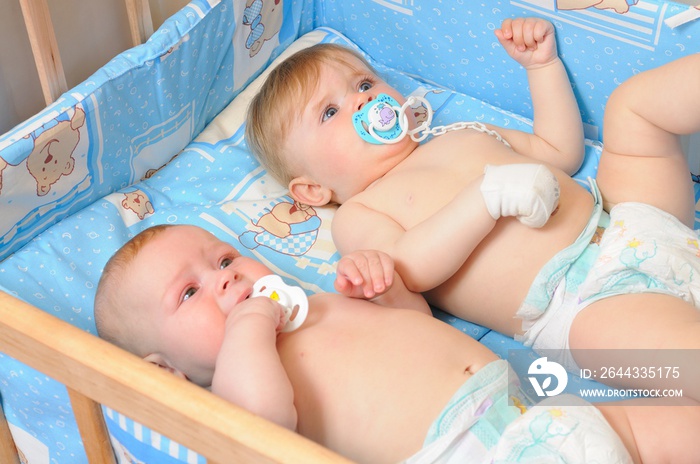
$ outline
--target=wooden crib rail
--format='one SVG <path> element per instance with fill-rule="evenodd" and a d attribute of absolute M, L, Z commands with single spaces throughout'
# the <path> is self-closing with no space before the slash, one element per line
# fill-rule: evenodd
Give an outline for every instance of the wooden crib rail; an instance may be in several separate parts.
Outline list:
<path fill-rule="evenodd" d="M 20 464 L 19 457 L 17 453 L 8 423 L 6 419 L 1 404 L 0 407 L 0 462 L 10 464 Z"/>
<path fill-rule="evenodd" d="M 126 0 L 127 13 L 129 21 L 132 40 L 132 45 L 135 46 L 142 44 L 152 35 L 154 31 L 152 18 L 150 8 L 149 0 Z"/>
<path fill-rule="evenodd" d="M 212 394 L 208 391 L 176 377 L 106 342 L 4 292 L 0 292 L 0 347 L 1 351 L 61 382 L 68 388 L 90 463 L 102 463 L 113 455 L 104 427 L 104 421 L 98 403 L 103 404 L 203 455 L 211 463 L 247 462 L 276 463 L 351 463 L 346 459 L 295 433 L 264 420 Z M 7 442 L 3 443 L 3 432 L 0 426 L 0 447 L 7 449 Z M 7 459 L 1 462 L 14 462 Z"/>
<path fill-rule="evenodd" d="M 63 94 L 68 88 L 47 0 L 19 0 L 22 11 L 37 69 L 45 101 L 48 106 Z M 150 10 L 149 0 L 125 0 L 133 46 L 140 45 L 153 33 L 153 25 Z"/>

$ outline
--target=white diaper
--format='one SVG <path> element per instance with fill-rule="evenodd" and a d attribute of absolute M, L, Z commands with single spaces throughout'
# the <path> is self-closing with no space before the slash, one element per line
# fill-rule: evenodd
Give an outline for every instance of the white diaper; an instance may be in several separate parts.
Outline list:
<path fill-rule="evenodd" d="M 650 205 L 630 202 L 616 205 L 610 212 L 610 223 L 600 242 L 601 251 L 586 280 L 579 288 L 579 299 L 588 303 L 610 296 L 633 293 L 659 293 L 676 296 L 699 308 L 700 304 L 700 241 L 697 232 L 684 225 L 674 216 Z"/>
<path fill-rule="evenodd" d="M 586 279 L 600 253 L 599 239 L 609 225 L 609 215 L 602 209 L 602 197 L 595 181 L 591 180 L 591 189 L 595 202 L 589 221 L 575 242 L 558 253 L 545 264 L 536 277 L 524 301 L 516 314 L 522 321 L 523 335 L 516 335 L 515 339 L 531 347 L 537 352 L 557 362 L 573 373 L 578 373 L 578 367 L 569 349 L 569 335 L 571 325 L 576 315 L 589 303 L 579 300 L 579 288 Z"/>
<path fill-rule="evenodd" d="M 496 447 L 492 463 L 530 463 L 534 464 L 561 463 L 601 463 L 612 464 L 633 463 L 632 459 L 621 440 L 597 408 L 580 398 L 572 395 L 559 395 L 545 400 L 534 406 L 507 427 Z"/>
<path fill-rule="evenodd" d="M 700 305 L 700 248 L 698 233 L 684 225 L 674 216 L 650 205 L 632 202 L 619 204 L 613 207 L 609 215 L 602 210 L 601 197 L 596 185 L 592 182 L 592 190 L 596 202 L 590 221 L 575 243 L 555 255 L 538 273 L 525 300 L 516 314 L 523 320 L 524 335 L 514 337 L 542 354 L 564 366 L 569 372 L 580 373 L 569 348 L 570 328 L 577 314 L 589 305 L 601 299 L 623 294 L 644 293 L 659 293 L 678 297 L 697 307 Z"/>
<path fill-rule="evenodd" d="M 584 463 L 629 464 L 632 459 L 618 436 L 599 411 L 588 402 L 572 395 L 561 395 L 550 398 L 528 409 L 529 403 L 517 387 L 517 378 L 506 361 L 500 360 L 484 366 L 460 388 L 431 427 L 422 450 L 404 462 L 410 464 L 517 463 Z"/>

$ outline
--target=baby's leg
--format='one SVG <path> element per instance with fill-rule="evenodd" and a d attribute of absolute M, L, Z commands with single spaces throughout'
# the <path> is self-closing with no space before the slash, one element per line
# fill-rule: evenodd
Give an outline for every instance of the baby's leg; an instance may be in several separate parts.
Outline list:
<path fill-rule="evenodd" d="M 604 381 L 614 387 L 637 388 L 672 389 L 682 388 L 684 398 L 691 398 L 700 401 L 700 311 L 690 304 L 678 298 L 669 295 L 652 293 L 641 293 L 615 296 L 602 299 L 588 306 L 575 317 L 569 335 L 569 343 L 576 363 L 582 368 L 601 371 L 601 367 L 642 368 L 662 368 L 662 375 L 646 376 L 621 376 Z M 665 367 L 676 368 L 677 375 Z"/>
<path fill-rule="evenodd" d="M 630 453 L 635 463 L 669 463 L 686 464 L 697 463 L 700 450 L 700 403 L 686 400 L 634 400 L 636 401 L 603 403 L 595 405 L 618 434 Z"/>
<path fill-rule="evenodd" d="M 597 177 L 603 196 L 606 211 L 619 202 L 633 201 L 647 203 L 673 214 L 689 226 L 693 226 L 694 214 L 694 200 L 690 175 L 678 135 L 694 133 L 700 130 L 700 54 L 695 54 L 634 76 L 625 82 L 613 92 L 606 106 L 604 121 L 604 146 Z"/>

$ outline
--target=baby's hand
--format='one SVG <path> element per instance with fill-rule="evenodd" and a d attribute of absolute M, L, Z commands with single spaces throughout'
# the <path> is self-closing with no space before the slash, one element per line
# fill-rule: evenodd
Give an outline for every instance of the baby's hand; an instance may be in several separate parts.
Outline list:
<path fill-rule="evenodd" d="M 495 33 L 500 43 L 511 57 L 525 68 L 530 69 L 548 64 L 558 58 L 555 37 L 555 31 L 552 23 L 544 19 L 538 18 L 517 18 L 504 20 L 500 29 L 496 30 Z"/>
<path fill-rule="evenodd" d="M 535 164 L 512 164 L 499 166 L 485 165 L 485 174 L 480 189 L 489 213 L 496 220 L 503 216 L 514 216 L 522 223 L 530 227 L 537 228 L 544 226 L 558 205 L 560 192 L 558 180 L 551 171 L 543 165 Z"/>
<path fill-rule="evenodd" d="M 394 263 L 392 258 L 387 254 L 380 251 L 369 250 L 367 251 L 357 251 L 342 257 L 337 267 L 337 276 L 335 282 L 335 289 L 341 294 L 349 297 L 370 299 L 381 295 L 392 287 L 394 272 Z"/>
<path fill-rule="evenodd" d="M 231 328 L 250 317 L 258 317 L 260 321 L 267 318 L 271 327 L 278 333 L 280 332 L 286 322 L 283 308 L 278 302 L 266 297 L 254 297 L 241 302 L 228 314 L 226 322 L 226 331 L 229 332 Z"/>

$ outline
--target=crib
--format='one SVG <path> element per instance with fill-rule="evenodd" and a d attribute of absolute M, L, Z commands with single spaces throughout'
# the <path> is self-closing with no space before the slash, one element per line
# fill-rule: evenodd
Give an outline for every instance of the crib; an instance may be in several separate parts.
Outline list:
<path fill-rule="evenodd" d="M 597 0 L 502 0 L 491 2 L 400 0 L 194 0 L 154 31 L 148 27 L 147 1 L 129 0 L 134 47 L 116 56 L 84 82 L 67 91 L 56 69 L 49 35 L 37 42 L 43 89 L 50 106 L 0 137 L 0 393 L 0 463 L 52 463 L 349 462 L 344 458 L 288 430 L 278 427 L 95 337 L 92 302 L 102 267 L 113 252 L 140 230 L 159 223 L 189 223 L 203 226 L 312 293 L 333 290 L 334 264 L 340 259 L 329 235 L 334 208 L 313 208 L 314 221 L 303 224 L 272 213 L 276 206 L 291 202 L 285 191 L 262 170 L 246 148 L 242 127 L 245 108 L 272 62 L 300 48 L 322 41 L 356 46 L 402 93 L 424 95 L 436 111 L 435 124 L 473 119 L 528 130 L 532 113 L 524 73 L 499 47 L 492 33 L 505 17 L 536 15 L 548 18 L 556 25 L 559 49 L 581 107 L 586 134 L 586 159 L 576 178 L 594 177 L 601 146 L 603 109 L 607 98 L 618 83 L 638 72 L 700 50 L 700 21 L 692 21 L 699 11 L 682 4 L 656 0 L 621 0 L 599 10 Z M 512 339 L 436 310 L 435 315 L 486 344 L 502 357 L 512 360 L 512 351 L 534 360 L 534 354 Z M 697 138 L 689 138 L 689 153 L 699 153 Z M 586 379 L 573 379 L 570 389 L 588 384 Z M 691 157 L 691 172 L 700 163 Z"/>

